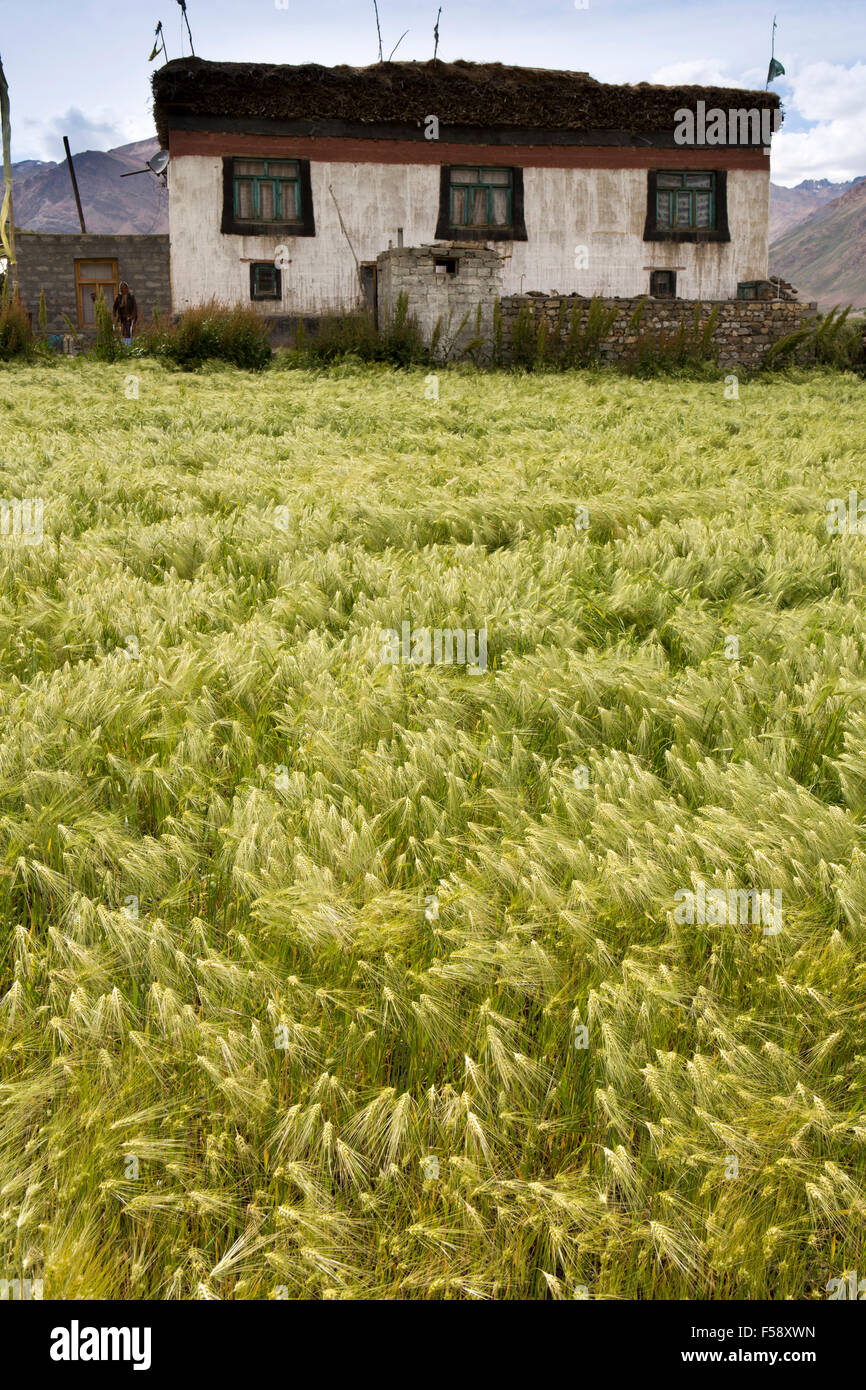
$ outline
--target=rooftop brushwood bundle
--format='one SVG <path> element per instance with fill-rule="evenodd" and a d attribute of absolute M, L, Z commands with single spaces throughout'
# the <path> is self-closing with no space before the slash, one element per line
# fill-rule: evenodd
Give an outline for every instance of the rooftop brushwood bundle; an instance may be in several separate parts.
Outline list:
<path fill-rule="evenodd" d="M 437 114 L 444 125 L 455 127 L 501 127 L 532 130 L 653 132 L 673 129 L 675 112 L 704 100 L 708 107 L 778 109 L 779 96 L 772 92 L 692 86 L 620 85 L 601 83 L 586 73 L 456 61 L 392 62 L 363 67 L 209 62 L 194 57 L 171 61 L 153 75 L 154 111 L 160 143 L 167 148 L 170 115 L 274 121 L 340 120 L 364 124 L 422 125 L 429 114 Z"/>

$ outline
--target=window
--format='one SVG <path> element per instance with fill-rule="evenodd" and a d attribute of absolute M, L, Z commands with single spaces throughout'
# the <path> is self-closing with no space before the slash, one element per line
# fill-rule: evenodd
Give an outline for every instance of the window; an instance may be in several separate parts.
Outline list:
<path fill-rule="evenodd" d="M 742 282 L 738 284 L 738 298 L 742 300 L 756 300 L 759 296 L 759 286 L 760 282 Z"/>
<path fill-rule="evenodd" d="M 268 159 L 253 159 L 226 157 L 223 162 L 223 212 L 221 229 L 225 234 L 270 235 L 277 233 L 294 236 L 315 235 L 310 178 L 309 161 L 289 158 Z"/>
<path fill-rule="evenodd" d="M 657 170 L 648 174 L 648 201 L 644 240 L 685 242 L 730 241 L 727 213 L 726 170 Z"/>
<path fill-rule="evenodd" d="M 452 226 L 469 228 L 508 227 L 511 223 L 512 187 L 512 174 L 510 169 L 456 168 L 452 167 L 450 171 L 450 221 Z"/>
<path fill-rule="evenodd" d="M 271 262 L 253 262 L 250 267 L 250 295 L 252 300 L 282 300 L 281 271 Z"/>
<path fill-rule="evenodd" d="M 237 221 L 268 222 L 300 221 L 301 211 L 299 166 L 297 161 L 256 161 L 235 159 L 233 172 L 234 194 L 234 216 Z"/>
<path fill-rule="evenodd" d="M 118 278 L 117 263 L 116 259 L 88 260 L 75 260 L 75 275 L 78 327 L 82 329 L 94 327 L 96 323 L 95 310 L 96 302 L 101 292 L 110 312 L 118 289 Z"/>
<path fill-rule="evenodd" d="M 699 173 L 687 172 L 666 173 L 661 171 L 657 176 L 656 191 L 656 204 L 657 224 L 660 229 L 711 229 L 714 225 L 714 199 L 715 177 L 712 172 Z"/>
<path fill-rule="evenodd" d="M 439 217 L 435 237 L 441 240 L 479 241 L 527 239 L 523 208 L 523 170 L 511 167 L 443 166 L 441 172 Z"/>
<path fill-rule="evenodd" d="M 655 298 L 664 299 L 671 299 L 676 298 L 676 272 L 668 270 L 657 270 L 650 273 L 650 295 Z"/>
<path fill-rule="evenodd" d="M 450 275 L 454 275 L 458 272 L 459 262 L 457 257 L 434 256 L 434 273 L 441 276 Z"/>

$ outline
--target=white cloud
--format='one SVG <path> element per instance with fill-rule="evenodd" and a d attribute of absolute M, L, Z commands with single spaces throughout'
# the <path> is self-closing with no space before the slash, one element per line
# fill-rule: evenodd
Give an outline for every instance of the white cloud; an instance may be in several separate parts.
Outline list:
<path fill-rule="evenodd" d="M 791 79 L 792 93 L 788 103 L 808 121 L 833 121 L 838 118 L 856 115 L 866 116 L 866 63 L 860 62 L 849 68 L 826 62 L 807 65 Z"/>
<path fill-rule="evenodd" d="M 787 75 L 790 92 L 785 101 L 786 109 L 802 123 L 813 123 L 808 130 L 791 130 L 784 126 L 772 143 L 772 176 L 775 181 L 789 186 L 808 178 L 827 178 L 833 181 L 844 181 L 866 173 L 866 64 L 858 62 L 849 67 L 822 61 L 794 70 Z"/>
<path fill-rule="evenodd" d="M 740 84 L 714 60 L 704 58 L 677 62 L 656 69 L 650 79 L 652 83 L 669 86 L 691 85 L 724 86 L 736 87 Z"/>
<path fill-rule="evenodd" d="M 866 173 L 866 123 L 861 116 L 852 116 L 818 124 L 805 132 L 786 132 L 784 128 L 773 138 L 771 164 L 773 181 L 790 187 L 804 179 L 828 178 L 832 181 L 846 181 Z"/>
<path fill-rule="evenodd" d="M 67 135 L 73 155 L 88 150 L 106 150 L 126 143 L 137 138 L 137 127 L 127 119 L 117 117 L 114 112 L 106 109 L 93 116 L 86 115 L 78 107 L 69 107 L 65 113 L 40 121 L 30 118 L 24 119 L 23 126 L 28 130 L 21 143 L 26 149 L 26 153 L 15 151 L 15 159 L 32 158 L 57 161 L 64 159 L 62 138 Z"/>

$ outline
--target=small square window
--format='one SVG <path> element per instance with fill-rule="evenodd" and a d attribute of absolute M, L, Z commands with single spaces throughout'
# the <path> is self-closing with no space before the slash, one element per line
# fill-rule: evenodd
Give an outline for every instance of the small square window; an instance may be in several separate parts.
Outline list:
<path fill-rule="evenodd" d="M 671 299 L 676 298 L 676 272 L 668 270 L 657 270 L 650 273 L 650 297 L 661 299 Z"/>
<path fill-rule="evenodd" d="M 252 300 L 282 300 L 281 271 L 271 262 L 255 262 L 250 265 L 250 296 Z"/>
<path fill-rule="evenodd" d="M 741 282 L 738 286 L 738 298 L 742 300 L 756 300 L 758 297 L 758 282 Z"/>
<path fill-rule="evenodd" d="M 454 275 L 458 272 L 459 260 L 457 257 L 442 257 L 438 256 L 434 258 L 434 270 L 437 275 Z"/>

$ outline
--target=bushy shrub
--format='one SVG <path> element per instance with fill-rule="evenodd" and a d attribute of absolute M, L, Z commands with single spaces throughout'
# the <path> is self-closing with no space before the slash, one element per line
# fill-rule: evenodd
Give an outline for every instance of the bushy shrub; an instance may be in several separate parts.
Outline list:
<path fill-rule="evenodd" d="M 602 299 L 594 297 L 590 300 L 575 300 L 569 308 L 563 299 L 555 322 L 552 326 L 544 313 L 537 315 L 534 304 L 523 304 L 518 311 L 511 333 L 511 363 L 516 369 L 529 371 L 558 370 L 597 366 L 602 363 L 601 344 L 610 331 L 617 312 L 616 306 L 606 307 Z M 502 356 L 502 346 L 494 350 L 494 359 Z"/>
<path fill-rule="evenodd" d="M 851 320 L 852 305 L 842 309 L 838 305 L 812 323 L 800 327 L 773 344 L 764 357 L 762 365 L 766 368 L 796 365 L 825 365 L 845 370 L 866 371 L 866 324 L 862 318 Z"/>
<path fill-rule="evenodd" d="M 716 372 L 718 352 L 713 339 L 719 316 L 719 306 L 715 305 L 702 324 L 701 319 L 701 304 L 697 303 L 691 325 L 684 316 L 675 330 L 668 331 L 661 329 L 640 334 L 624 365 L 626 371 L 640 377 L 676 374 L 699 375 Z M 641 301 L 628 326 L 634 331 L 638 329 L 645 301 Z"/>
<path fill-rule="evenodd" d="M 584 301 L 575 302 L 572 306 L 569 321 L 568 331 L 559 360 L 559 365 L 566 369 L 599 365 L 601 361 L 601 344 L 610 331 L 617 313 L 616 306 L 606 307 L 601 297 L 593 296 L 588 304 Z"/>
<path fill-rule="evenodd" d="M 398 365 L 426 364 L 430 357 L 429 351 L 424 343 L 423 337 L 418 321 L 409 313 L 407 296 L 404 292 L 398 296 L 393 317 L 381 326 L 380 335 L 385 354 L 385 359 Z"/>
<path fill-rule="evenodd" d="M 11 360 L 16 358 L 28 360 L 33 356 L 34 342 L 30 317 L 17 296 L 0 303 L 0 360 Z"/>
<path fill-rule="evenodd" d="M 156 318 L 154 326 L 143 333 L 145 350 L 155 353 L 185 369 L 193 369 L 207 360 L 221 360 L 247 370 L 262 370 L 271 360 L 270 328 L 253 308 L 242 305 L 233 306 L 212 300 L 208 303 L 188 309 L 175 324 L 166 327 Z"/>
<path fill-rule="evenodd" d="M 535 321 L 534 308 L 527 304 L 522 304 L 512 325 L 511 340 L 511 364 L 515 369 L 532 370 L 537 364 L 538 331 Z"/>
<path fill-rule="evenodd" d="M 308 331 L 301 319 L 298 324 L 292 349 L 279 355 L 279 366 L 299 367 L 322 365 L 349 358 L 369 362 L 386 362 L 403 367 L 429 364 L 434 350 L 425 344 L 419 324 L 409 312 L 407 295 L 401 294 L 398 298 L 392 319 L 384 319 L 377 324 L 374 315 L 368 309 L 353 309 L 342 313 L 326 315 L 320 319 L 314 331 Z"/>
<path fill-rule="evenodd" d="M 373 313 L 365 310 L 357 310 L 339 314 L 329 314 L 322 316 L 313 330 L 308 330 L 303 320 L 299 320 L 295 333 L 293 347 L 283 357 L 284 363 L 289 358 L 294 365 L 315 365 L 331 363 L 350 357 L 363 361 L 381 360 L 382 353 Z"/>
<path fill-rule="evenodd" d="M 111 312 L 101 291 L 94 305 L 97 334 L 92 349 L 92 354 L 98 361 L 115 362 L 124 356 L 125 349 L 116 331 Z"/>

